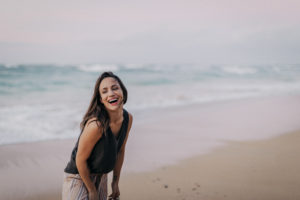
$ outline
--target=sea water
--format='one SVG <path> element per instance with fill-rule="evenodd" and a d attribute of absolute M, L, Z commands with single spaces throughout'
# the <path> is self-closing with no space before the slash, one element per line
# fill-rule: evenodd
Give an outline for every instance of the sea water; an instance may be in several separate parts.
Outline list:
<path fill-rule="evenodd" d="M 287 95 L 295 95 L 300 94 L 300 65 L 220 65 L 182 64 L 93 64 L 71 65 L 38 64 L 32 65 L 26 64 L 10 65 L 0 64 L 0 145 L 6 144 L 54 139 L 72 138 L 77 137 L 80 130 L 79 125 L 92 97 L 95 82 L 101 73 L 105 71 L 111 71 L 118 75 L 127 87 L 129 96 L 125 107 L 133 113 L 139 115 L 153 108 L 169 107 L 193 104 L 201 104 L 209 102 L 266 96 Z"/>

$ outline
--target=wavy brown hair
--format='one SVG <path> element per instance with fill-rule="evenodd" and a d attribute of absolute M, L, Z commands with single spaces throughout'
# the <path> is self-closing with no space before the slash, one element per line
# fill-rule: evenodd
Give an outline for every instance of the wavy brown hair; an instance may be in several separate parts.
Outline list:
<path fill-rule="evenodd" d="M 94 93 L 91 100 L 88 108 L 85 114 L 81 123 L 80 124 L 81 132 L 82 132 L 87 122 L 92 118 L 96 117 L 98 119 L 96 119 L 92 121 L 96 121 L 99 128 L 102 128 L 104 134 L 109 125 L 109 116 L 107 111 L 104 105 L 100 100 L 101 100 L 101 96 L 99 91 L 99 87 L 103 79 L 110 77 L 111 77 L 118 81 L 119 84 L 123 92 L 123 103 L 124 105 L 127 101 L 127 94 L 128 96 L 127 90 L 123 83 L 118 76 L 114 74 L 111 72 L 103 72 L 98 78 L 95 84 L 94 91 Z"/>

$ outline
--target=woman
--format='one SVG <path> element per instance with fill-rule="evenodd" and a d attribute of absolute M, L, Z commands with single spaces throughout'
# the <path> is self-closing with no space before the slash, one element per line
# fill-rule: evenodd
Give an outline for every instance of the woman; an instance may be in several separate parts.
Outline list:
<path fill-rule="evenodd" d="M 118 185 L 122 166 L 124 158 L 125 146 L 132 123 L 132 115 L 126 111 L 123 107 L 127 100 L 127 91 L 120 78 L 111 72 L 104 72 L 97 80 L 95 86 L 94 93 L 87 111 L 81 123 L 81 133 L 71 155 L 71 158 L 64 171 L 65 173 L 63 186 L 62 199 L 65 200 L 106 200 L 107 196 L 107 173 L 113 170 L 113 179 L 111 184 L 112 192 L 108 199 L 119 199 L 120 193 Z"/>

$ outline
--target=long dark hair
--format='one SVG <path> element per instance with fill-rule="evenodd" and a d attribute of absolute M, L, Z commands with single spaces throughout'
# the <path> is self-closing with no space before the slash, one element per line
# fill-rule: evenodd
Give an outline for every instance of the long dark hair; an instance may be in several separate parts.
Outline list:
<path fill-rule="evenodd" d="M 123 92 L 123 103 L 124 105 L 127 101 L 127 94 L 128 96 L 127 90 L 123 83 L 118 76 L 114 74 L 111 72 L 103 72 L 98 78 L 95 84 L 94 90 L 94 94 L 93 95 L 86 113 L 83 118 L 82 122 L 80 123 L 81 133 L 89 119 L 95 117 L 98 119 L 92 121 L 97 121 L 98 128 L 102 128 L 104 134 L 109 125 L 109 116 L 107 111 L 104 105 L 100 100 L 101 100 L 100 92 L 99 91 L 99 87 L 102 80 L 108 77 L 111 77 L 118 81 L 119 84 Z"/>

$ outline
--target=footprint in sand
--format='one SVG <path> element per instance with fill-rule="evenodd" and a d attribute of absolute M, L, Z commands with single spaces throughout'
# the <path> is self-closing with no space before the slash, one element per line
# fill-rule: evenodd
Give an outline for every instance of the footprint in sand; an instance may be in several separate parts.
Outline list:
<path fill-rule="evenodd" d="M 155 178 L 157 179 L 152 180 L 153 183 L 161 181 L 160 180 L 160 178 Z"/>
<path fill-rule="evenodd" d="M 201 184 L 196 183 L 195 184 L 199 189 L 200 185 Z"/>

